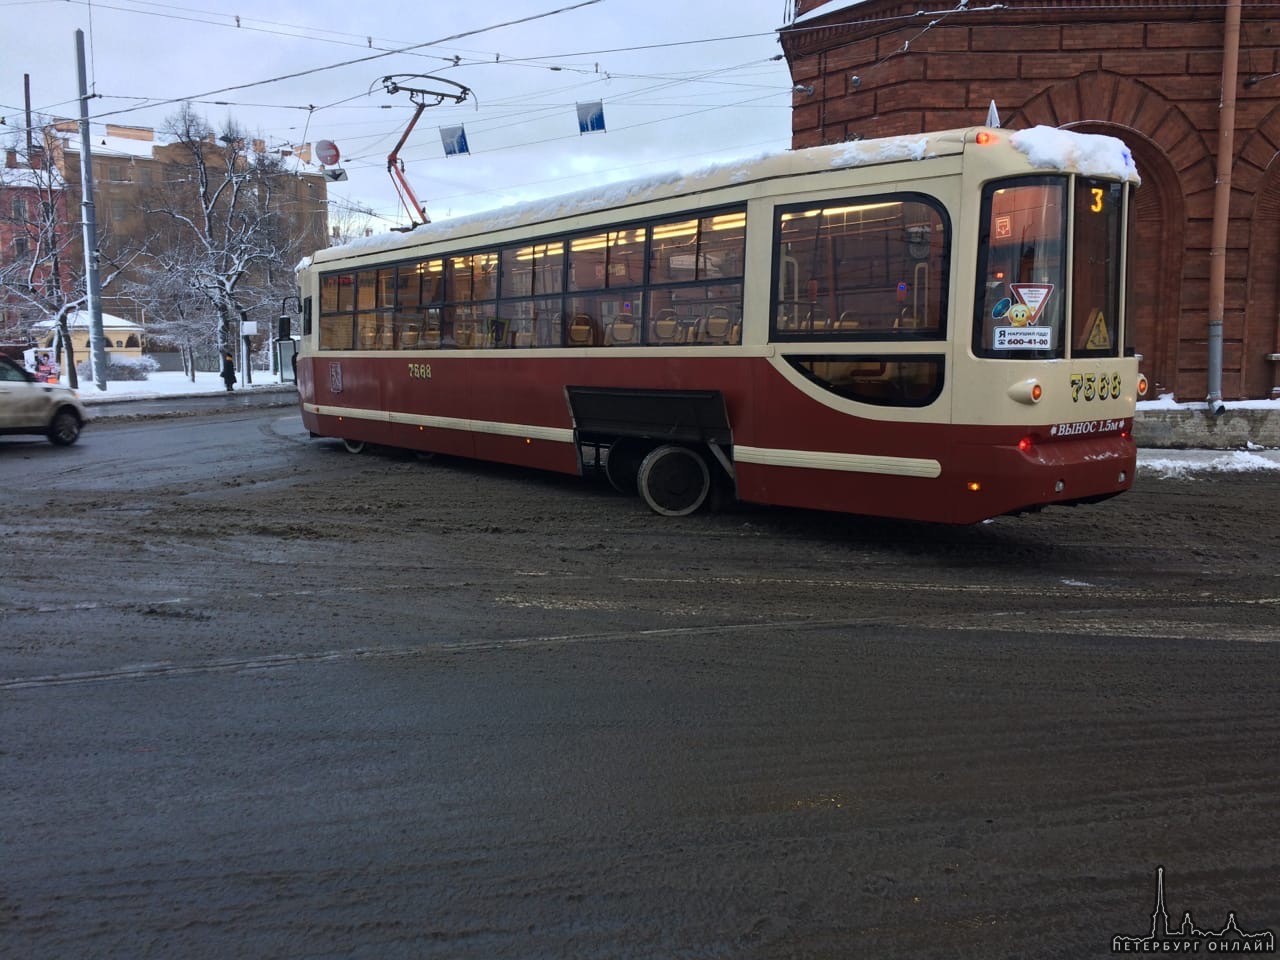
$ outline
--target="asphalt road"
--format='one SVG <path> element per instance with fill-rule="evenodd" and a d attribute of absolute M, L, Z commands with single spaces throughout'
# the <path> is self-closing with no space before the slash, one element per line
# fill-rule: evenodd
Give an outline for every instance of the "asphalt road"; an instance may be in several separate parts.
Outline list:
<path fill-rule="evenodd" d="M 246 409 L 174 420 L 97 422 L 67 451 L 37 440 L 0 439 L 0 718 L 0 956 L 43 958 L 569 958 L 1106 957 L 1115 938 L 1150 932 L 1158 866 L 1163 866 L 1168 915 L 1216 930 L 1233 910 L 1241 930 L 1280 929 L 1280 712 L 1277 708 L 1280 505 L 1273 473 L 1167 480 L 1141 474 L 1134 492 L 1103 504 L 955 528 L 747 507 L 665 521 L 599 483 L 443 458 L 345 453 L 333 442 L 309 440 L 292 410 Z"/>

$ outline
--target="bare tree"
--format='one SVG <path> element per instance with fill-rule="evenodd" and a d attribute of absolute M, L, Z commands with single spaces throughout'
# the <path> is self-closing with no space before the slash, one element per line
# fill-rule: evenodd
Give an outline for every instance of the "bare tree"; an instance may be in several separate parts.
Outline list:
<path fill-rule="evenodd" d="M 173 142 L 163 149 L 168 160 L 165 181 L 146 202 L 145 211 L 155 229 L 148 246 L 149 259 L 162 274 L 181 278 L 190 294 L 207 302 L 216 328 L 216 342 L 220 352 L 233 349 L 238 323 L 266 288 L 278 299 L 293 290 L 291 266 L 298 259 L 303 234 L 290 224 L 289 210 L 278 194 L 282 178 L 291 176 L 278 155 L 255 153 L 242 130 L 230 120 L 215 137 L 214 128 L 187 103 L 163 127 Z M 200 313 L 183 309 L 191 317 Z"/>
<path fill-rule="evenodd" d="M 364 209 L 350 205 L 340 206 L 334 203 L 329 218 L 330 235 L 328 239 L 330 246 L 340 246 L 362 237 L 367 237 L 387 228 L 378 224 L 373 213 Z"/>

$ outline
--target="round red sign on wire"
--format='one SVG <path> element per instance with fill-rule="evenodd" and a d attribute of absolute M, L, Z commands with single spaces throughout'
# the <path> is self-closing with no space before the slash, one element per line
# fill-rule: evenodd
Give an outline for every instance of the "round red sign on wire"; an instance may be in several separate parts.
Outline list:
<path fill-rule="evenodd" d="M 318 159 L 322 164 L 329 165 L 333 165 L 339 162 L 340 156 L 338 148 L 333 142 L 326 140 L 322 140 L 316 143 L 316 154 Z"/>

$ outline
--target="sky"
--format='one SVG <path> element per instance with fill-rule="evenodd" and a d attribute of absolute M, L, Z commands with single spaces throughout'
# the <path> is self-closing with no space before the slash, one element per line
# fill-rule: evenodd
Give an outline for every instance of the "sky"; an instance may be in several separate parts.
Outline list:
<path fill-rule="evenodd" d="M 456 92 L 423 74 L 468 88 L 465 103 L 446 102 L 426 109 L 400 152 L 409 184 L 434 221 L 614 182 L 786 150 L 790 144 L 791 81 L 776 33 L 789 16 L 789 0 L 739 0 L 726 4 L 665 0 L 488 0 L 460 3 L 261 0 L 240 7 L 218 0 L 0 0 L 0 141 L 24 129 L 24 74 L 30 76 L 31 104 L 36 113 L 79 119 L 75 31 L 84 30 L 94 145 L 109 123 L 160 128 L 185 99 L 218 128 L 230 119 L 273 149 L 328 140 L 337 145 L 348 180 L 329 184 L 331 220 L 347 216 L 360 223 L 369 210 L 375 232 L 408 222 L 387 170 L 387 157 L 414 115 L 408 92 L 388 93 L 382 78 L 395 76 L 400 87 Z M 577 104 L 602 102 L 606 132 L 579 134 Z M 439 127 L 464 126 L 471 154 L 445 157 Z"/>

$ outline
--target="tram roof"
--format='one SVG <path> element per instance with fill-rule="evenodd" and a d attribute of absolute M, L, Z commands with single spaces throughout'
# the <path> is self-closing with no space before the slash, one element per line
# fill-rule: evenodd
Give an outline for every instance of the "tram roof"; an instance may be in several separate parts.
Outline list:
<path fill-rule="evenodd" d="M 985 129 L 1025 156 L 1031 168 L 1070 171 L 1086 175 L 1119 177 L 1139 181 L 1129 149 L 1117 138 L 1041 126 L 1024 131 L 992 130 L 980 127 L 849 142 L 794 150 L 687 171 L 677 171 L 493 209 L 420 227 L 410 232 L 390 232 L 357 239 L 342 246 L 323 249 L 298 264 L 300 270 L 308 265 L 405 249 L 421 245 L 536 224 L 551 223 L 574 216 L 778 178 L 837 169 L 922 160 L 959 154 Z"/>

